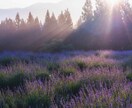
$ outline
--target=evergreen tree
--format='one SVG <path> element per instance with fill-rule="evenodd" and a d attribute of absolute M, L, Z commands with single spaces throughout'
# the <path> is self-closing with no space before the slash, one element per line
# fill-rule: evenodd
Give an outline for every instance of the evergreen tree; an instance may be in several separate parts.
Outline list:
<path fill-rule="evenodd" d="M 131 20 L 132 16 L 132 8 L 129 2 L 129 1 L 124 0 L 126 1 L 122 2 L 121 8 L 122 8 L 123 19 L 125 23 L 130 24 L 132 23 L 132 18 Z"/>
<path fill-rule="evenodd" d="M 72 30 L 73 28 L 73 24 L 72 20 L 71 15 L 68 9 L 67 10 L 66 9 L 64 14 L 65 20 L 65 26 L 67 30 Z"/>
<path fill-rule="evenodd" d="M 40 27 L 40 23 L 38 17 L 36 17 L 34 22 L 35 24 L 35 26 Z"/>
<path fill-rule="evenodd" d="M 92 4 L 92 0 L 86 0 L 86 1 L 83 7 L 82 18 L 83 22 L 87 21 L 91 22 L 93 19 L 93 10 L 92 12 L 93 9 Z"/>
<path fill-rule="evenodd" d="M 64 26 L 65 21 L 65 17 L 63 11 L 61 11 L 61 13 L 58 17 L 58 24 L 60 29 L 62 29 Z"/>
<path fill-rule="evenodd" d="M 19 29 L 21 21 L 19 13 L 17 13 L 15 20 L 16 24 L 16 28 Z"/>
<path fill-rule="evenodd" d="M 36 17 L 34 21 L 34 28 L 36 31 L 40 31 L 40 23 L 38 17 Z"/>
<path fill-rule="evenodd" d="M 55 13 L 52 13 L 51 20 L 51 24 L 52 30 L 59 28 L 58 27 L 57 20 L 54 14 Z"/>
<path fill-rule="evenodd" d="M 55 13 L 52 13 L 51 20 L 52 23 L 56 25 L 57 25 L 57 20 L 54 14 Z"/>
<path fill-rule="evenodd" d="M 34 18 L 31 12 L 29 12 L 28 19 L 27 20 L 27 24 L 31 25 L 31 27 L 34 23 Z"/>
<path fill-rule="evenodd" d="M 44 29 L 43 27 L 44 31 L 46 31 L 50 29 L 51 22 L 51 19 L 50 14 L 48 9 L 45 17 Z"/>
<path fill-rule="evenodd" d="M 26 29 L 26 22 L 23 20 L 25 19 L 21 19 L 20 29 Z"/>
<path fill-rule="evenodd" d="M 106 4 L 104 0 L 95 0 L 95 4 L 96 10 L 94 12 L 94 20 L 97 20 L 95 19 L 99 20 L 102 19 L 103 21 L 106 16 L 107 18 L 107 15 L 109 12 Z"/>

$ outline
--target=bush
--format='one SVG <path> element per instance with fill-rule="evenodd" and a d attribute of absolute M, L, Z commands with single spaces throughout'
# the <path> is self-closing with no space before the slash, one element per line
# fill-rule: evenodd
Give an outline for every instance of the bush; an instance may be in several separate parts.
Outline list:
<path fill-rule="evenodd" d="M 68 83 L 63 83 L 59 85 L 56 86 L 55 91 L 56 96 L 62 97 L 65 98 L 70 97 L 74 95 L 77 95 L 78 94 L 81 87 L 81 83 L 79 82 L 70 82 Z"/>
<path fill-rule="evenodd" d="M 49 96 L 43 93 L 35 92 L 31 92 L 33 93 L 28 94 L 26 98 L 26 108 L 30 108 L 28 107 L 35 108 L 49 108 L 51 104 L 51 100 L 50 100 Z"/>
<path fill-rule="evenodd" d="M 84 62 L 79 60 L 77 61 L 76 62 L 76 63 L 80 70 L 82 71 L 87 68 L 87 64 Z"/>
<path fill-rule="evenodd" d="M 50 71 L 58 71 L 60 67 L 61 66 L 57 63 L 50 63 L 47 65 L 47 69 Z"/>
<path fill-rule="evenodd" d="M 66 76 L 64 77 L 69 76 L 75 73 L 76 72 L 75 68 L 74 68 L 68 67 L 70 68 L 64 68 L 60 70 L 60 74 Z"/>
<path fill-rule="evenodd" d="M 3 105 L 4 107 L 11 108 L 17 108 L 15 102 L 15 97 L 9 95 L 5 97 L 5 105 Z"/>
<path fill-rule="evenodd" d="M 8 66 L 12 64 L 17 62 L 19 60 L 17 58 L 13 57 L 4 57 L 0 59 L 0 65 L 3 66 Z"/>
<path fill-rule="evenodd" d="M 128 81 L 132 81 L 132 73 L 128 73 L 130 74 L 126 74 L 128 75 L 126 77 Z"/>
<path fill-rule="evenodd" d="M 60 100 L 63 99 L 64 99 L 64 101 L 70 100 L 72 97 L 78 94 L 80 89 L 81 89 L 81 85 L 80 82 L 71 82 L 67 83 L 63 83 L 59 85 L 58 83 L 57 86 L 55 88 L 55 95 L 54 100 L 57 105 L 59 108 L 63 107 L 63 105 L 62 105 Z"/>
<path fill-rule="evenodd" d="M 80 80 L 80 81 L 82 85 L 90 85 L 94 88 L 98 90 L 102 89 L 101 88 L 101 87 L 109 89 L 111 88 L 114 82 L 112 79 L 107 78 L 107 76 L 94 76 L 96 75 L 90 77 Z"/>
<path fill-rule="evenodd" d="M 41 80 L 43 83 L 45 80 L 49 80 L 50 78 L 50 74 L 47 72 L 39 72 L 36 74 L 36 78 L 37 80 Z"/>
<path fill-rule="evenodd" d="M 15 88 L 16 87 L 22 86 L 24 83 L 24 82 L 27 78 L 25 74 L 21 72 L 19 73 L 17 73 L 10 75 L 11 74 L 7 75 L 3 73 L 0 74 L 0 89 L 5 89 L 9 87 L 11 89 Z"/>

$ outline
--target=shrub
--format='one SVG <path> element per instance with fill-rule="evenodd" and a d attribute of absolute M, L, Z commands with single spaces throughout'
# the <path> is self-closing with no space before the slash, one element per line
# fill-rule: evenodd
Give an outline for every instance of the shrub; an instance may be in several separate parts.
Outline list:
<path fill-rule="evenodd" d="M 17 108 L 17 107 L 15 103 L 15 97 L 13 95 L 9 95 L 9 94 L 5 96 L 4 99 L 5 103 L 4 103 L 3 107 L 12 108 Z"/>
<path fill-rule="evenodd" d="M 16 87 L 22 86 L 24 83 L 24 82 L 27 78 L 25 74 L 21 72 L 19 73 L 17 73 L 10 75 L 11 74 L 7 75 L 3 73 L 0 74 L 0 87 L 1 89 L 5 89 L 9 87 L 11 89 L 15 88 Z"/>
<path fill-rule="evenodd" d="M 58 71 L 60 67 L 59 63 L 50 63 L 47 65 L 47 69 L 50 71 Z"/>
<path fill-rule="evenodd" d="M 27 95 L 26 100 L 26 108 L 30 108 L 28 107 L 35 108 L 49 108 L 51 104 L 51 100 L 50 100 L 49 96 L 43 93 L 39 93 L 37 90 L 35 93 L 35 91 Z"/>
<path fill-rule="evenodd" d="M 37 80 L 41 80 L 43 83 L 45 80 L 49 80 L 50 78 L 50 74 L 47 72 L 39 72 L 36 74 L 36 78 Z"/>
<path fill-rule="evenodd" d="M 76 62 L 76 63 L 80 70 L 82 71 L 87 68 L 87 64 L 84 62 L 79 60 L 77 61 Z"/>
<path fill-rule="evenodd" d="M 128 75 L 126 77 L 128 81 L 132 81 L 132 73 L 128 73 L 130 74 L 126 74 Z"/>
<path fill-rule="evenodd" d="M 97 76 L 95 75 L 81 80 L 80 81 L 82 85 L 90 85 L 94 88 L 98 90 L 102 89 L 101 88 L 101 87 L 109 89 L 111 88 L 114 82 L 111 78 L 110 80 L 107 76 Z"/>
<path fill-rule="evenodd" d="M 24 84 L 24 82 L 27 78 L 27 76 L 23 73 L 21 72 L 19 73 L 20 72 L 16 73 L 13 75 L 9 76 L 7 83 L 7 85 L 11 88 L 20 86 Z"/>
<path fill-rule="evenodd" d="M 18 59 L 14 57 L 4 57 L 0 59 L 0 65 L 3 66 L 8 66 L 18 61 Z"/>
<path fill-rule="evenodd" d="M 65 68 L 64 68 L 60 70 L 60 74 L 66 76 L 64 77 L 69 76 L 75 73 L 76 69 L 75 71 L 75 68 L 69 67 Z"/>
<path fill-rule="evenodd" d="M 71 82 L 67 83 L 63 83 L 59 85 L 57 85 L 55 89 L 55 93 L 56 95 L 61 97 L 66 98 L 69 96 L 70 97 L 74 95 L 77 95 L 81 87 L 81 83 L 79 82 Z"/>

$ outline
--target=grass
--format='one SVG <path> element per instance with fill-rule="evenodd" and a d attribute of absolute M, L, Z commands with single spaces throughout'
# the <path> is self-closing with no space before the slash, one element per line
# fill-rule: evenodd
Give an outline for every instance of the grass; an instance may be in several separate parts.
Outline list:
<path fill-rule="evenodd" d="M 49 108 L 51 104 L 51 101 L 48 95 L 47 95 L 42 92 L 42 93 L 37 92 L 33 92 L 29 94 L 26 96 L 26 107 L 29 108 L 29 107 L 34 108 Z"/>
<path fill-rule="evenodd" d="M 119 108 L 131 108 L 132 102 L 132 95 L 131 87 L 132 89 L 131 83 L 132 79 L 131 66 L 131 58 L 132 52 L 125 52 L 103 51 L 94 51 L 90 52 L 83 52 L 79 53 L 73 52 L 52 54 L 48 54 L 42 53 L 43 54 L 31 53 L 23 53 L 25 54 L 19 53 L 6 53 L 6 55 L 0 54 L 0 108 L 66 108 L 67 106 L 70 108 Z"/>
<path fill-rule="evenodd" d="M 68 83 L 63 83 L 56 86 L 55 90 L 55 94 L 58 96 L 65 97 L 63 98 L 74 96 L 72 95 L 77 95 L 78 94 L 81 87 L 81 86 L 80 82 L 66 82 Z"/>
<path fill-rule="evenodd" d="M 8 66 L 18 61 L 19 60 L 15 57 L 4 57 L 0 59 L 0 65 L 3 66 Z"/>
<path fill-rule="evenodd" d="M 61 66 L 57 63 L 51 62 L 53 63 L 48 63 L 47 68 L 49 71 L 58 71 L 60 67 Z"/>
<path fill-rule="evenodd" d="M 9 88 L 12 89 L 16 87 L 22 86 L 27 78 L 25 74 L 20 72 L 19 73 L 11 74 L 13 75 L 7 74 L 9 75 L 2 73 L 0 73 L 0 89 L 5 89 Z"/>
<path fill-rule="evenodd" d="M 75 74 L 76 70 L 76 69 L 72 67 L 68 67 L 66 68 L 62 68 L 60 71 L 60 75 L 62 75 L 66 77 L 71 75 Z"/>
<path fill-rule="evenodd" d="M 81 71 L 85 70 L 88 66 L 84 61 L 78 60 L 77 59 L 76 63 L 79 68 Z"/>
<path fill-rule="evenodd" d="M 50 79 L 50 75 L 49 72 L 37 72 L 36 74 L 36 78 L 37 80 L 41 80 L 43 83 L 45 80 L 49 80 Z"/>
<path fill-rule="evenodd" d="M 128 73 L 126 77 L 128 81 L 132 81 L 132 73 Z"/>

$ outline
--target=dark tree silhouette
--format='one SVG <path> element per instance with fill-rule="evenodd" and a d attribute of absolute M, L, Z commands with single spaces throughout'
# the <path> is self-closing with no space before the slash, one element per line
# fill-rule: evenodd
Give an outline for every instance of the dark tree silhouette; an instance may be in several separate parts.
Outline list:
<path fill-rule="evenodd" d="M 48 32 L 50 28 L 51 20 L 50 14 L 48 9 L 45 17 L 45 21 L 43 29 L 45 32 Z"/>
<path fill-rule="evenodd" d="M 16 25 L 16 29 L 19 29 L 21 22 L 20 16 L 18 12 L 15 19 Z"/>
<path fill-rule="evenodd" d="M 64 14 L 65 20 L 65 26 L 68 31 L 72 30 L 73 28 L 73 24 L 71 16 L 69 10 L 68 9 L 67 10 L 66 9 Z"/>
<path fill-rule="evenodd" d="M 86 0 L 86 1 L 83 7 L 82 18 L 83 22 L 88 21 L 92 21 L 93 19 L 93 13 L 92 0 Z"/>
<path fill-rule="evenodd" d="M 29 26 L 33 26 L 34 22 L 34 18 L 31 12 L 29 12 L 28 19 L 27 18 L 27 23 Z"/>

